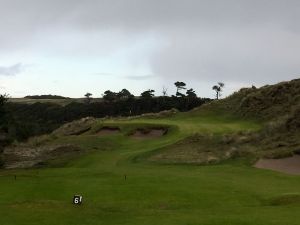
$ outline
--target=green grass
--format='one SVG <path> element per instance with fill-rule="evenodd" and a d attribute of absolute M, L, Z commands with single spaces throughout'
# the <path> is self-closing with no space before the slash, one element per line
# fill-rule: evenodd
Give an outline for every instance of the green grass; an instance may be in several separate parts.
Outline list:
<path fill-rule="evenodd" d="M 89 153 L 64 164 L 57 164 L 50 168 L 0 171 L 0 224 L 45 225 L 81 225 L 85 224 L 110 225 L 124 224 L 133 225 L 261 225 L 300 225 L 300 201 L 291 201 L 290 192 L 295 196 L 299 196 L 300 188 L 300 177 L 263 170 L 256 169 L 238 161 L 234 161 L 212 166 L 178 165 L 165 165 L 133 160 L 138 156 L 168 146 L 196 133 L 219 134 L 248 130 L 260 130 L 261 124 L 251 121 L 243 121 L 227 115 L 223 116 L 215 114 L 191 112 L 180 114 L 171 118 L 159 119 L 112 120 L 106 121 L 104 125 L 112 125 L 121 127 L 122 133 L 109 136 L 99 136 L 92 134 L 62 137 L 51 141 L 57 143 L 73 143 L 89 151 Z M 126 136 L 127 132 L 136 127 L 145 126 L 159 126 L 166 125 L 171 126 L 171 131 L 164 137 L 151 140 L 136 140 Z M 82 194 L 85 202 L 80 206 L 72 205 L 72 198 L 74 194 Z M 100 122 L 96 126 L 100 127 L 104 124 Z M 273 204 L 281 201 L 285 204 Z M 281 196 L 289 196 L 287 200 Z"/>

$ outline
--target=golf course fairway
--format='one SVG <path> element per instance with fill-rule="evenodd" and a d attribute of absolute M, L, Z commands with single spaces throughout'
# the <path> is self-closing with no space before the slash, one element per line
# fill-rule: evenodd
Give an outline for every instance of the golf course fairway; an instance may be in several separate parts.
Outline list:
<path fill-rule="evenodd" d="M 253 121 L 247 121 L 223 115 L 213 114 L 199 114 L 191 112 L 179 114 L 169 118 L 162 118 L 152 119 L 140 118 L 125 120 L 99 120 L 98 124 L 120 127 L 122 131 L 104 135 L 88 134 L 58 137 L 47 144 L 58 144 L 67 143 L 79 146 L 88 152 L 62 163 L 59 159 L 41 168 L 0 170 L 0 224 L 8 225 L 128 225 L 300 225 L 300 176 L 254 168 L 251 164 L 239 159 L 228 160 L 217 164 L 209 165 L 160 163 L 146 160 L 148 153 L 174 145 L 179 141 L 194 134 L 217 135 L 222 135 L 240 131 L 254 131 L 260 129 L 261 124 Z M 169 126 L 169 132 L 161 137 L 149 138 L 135 138 L 125 134 L 125 130 L 131 127 L 151 125 Z M 73 205 L 72 200 L 75 194 L 83 195 L 83 203 L 79 205 Z"/>

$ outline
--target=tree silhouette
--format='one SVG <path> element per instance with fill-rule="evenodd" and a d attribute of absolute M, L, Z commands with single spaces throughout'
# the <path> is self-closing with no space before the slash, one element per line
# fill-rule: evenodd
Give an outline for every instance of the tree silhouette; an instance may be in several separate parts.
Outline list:
<path fill-rule="evenodd" d="M 90 103 L 92 94 L 88 92 L 84 95 L 86 98 L 86 102 L 89 103 Z"/>
<path fill-rule="evenodd" d="M 162 93 L 163 97 L 167 96 L 167 91 L 168 89 L 167 88 L 163 86 L 163 88 Z"/>
<path fill-rule="evenodd" d="M 214 85 L 212 88 L 216 93 L 216 99 L 218 100 L 221 96 L 223 94 L 221 94 L 225 85 L 224 83 L 220 82 L 218 82 L 218 85 Z"/>
<path fill-rule="evenodd" d="M 192 89 L 188 89 L 186 92 L 187 97 L 192 98 L 196 98 L 197 96 L 194 90 L 191 88 Z"/>
<path fill-rule="evenodd" d="M 149 89 L 149 90 L 142 92 L 141 95 L 142 98 L 152 98 L 154 96 L 154 92 L 156 91 L 152 90 Z"/>
<path fill-rule="evenodd" d="M 135 96 L 133 95 L 126 89 L 122 89 L 118 94 L 117 92 L 117 97 L 120 99 L 131 99 Z"/>
<path fill-rule="evenodd" d="M 117 98 L 117 93 L 113 92 L 109 90 L 105 91 L 103 95 L 102 95 L 104 100 L 110 102 L 112 102 L 116 100 Z"/>
<path fill-rule="evenodd" d="M 0 95 L 0 124 L 3 119 L 5 112 L 5 108 L 4 110 L 5 105 L 8 100 L 8 95 L 4 94 L 5 95 Z"/>
<path fill-rule="evenodd" d="M 187 85 L 183 82 L 180 82 L 178 81 L 173 84 L 175 85 L 177 89 L 176 92 L 176 96 L 179 97 L 184 97 L 185 95 L 181 93 L 180 94 L 180 90 L 183 90 L 187 88 L 185 86 Z"/>

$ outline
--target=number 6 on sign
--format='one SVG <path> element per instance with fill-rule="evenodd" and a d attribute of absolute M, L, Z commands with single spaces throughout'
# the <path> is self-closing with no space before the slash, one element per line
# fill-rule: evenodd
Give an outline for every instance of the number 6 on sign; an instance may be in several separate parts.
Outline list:
<path fill-rule="evenodd" d="M 78 195 L 74 195 L 73 200 L 73 204 L 77 204 L 77 205 L 82 203 L 82 196 Z"/>

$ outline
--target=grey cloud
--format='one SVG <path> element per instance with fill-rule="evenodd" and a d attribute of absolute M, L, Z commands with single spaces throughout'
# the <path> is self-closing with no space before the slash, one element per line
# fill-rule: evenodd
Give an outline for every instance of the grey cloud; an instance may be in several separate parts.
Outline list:
<path fill-rule="evenodd" d="M 40 41 L 46 37 L 53 40 L 61 33 L 71 33 L 70 37 L 76 41 L 61 40 L 61 45 L 67 46 L 73 44 L 70 48 L 79 55 L 88 47 L 87 53 L 93 52 L 94 47 L 98 53 L 102 47 L 103 52 L 112 51 L 107 42 L 101 46 L 101 41 L 92 38 L 99 33 L 112 32 L 112 45 L 120 47 L 129 43 L 123 39 L 131 39 L 132 35 L 149 32 L 156 33 L 167 44 L 148 59 L 152 72 L 165 79 L 177 78 L 207 80 L 221 80 L 233 82 L 253 82 L 260 83 L 273 82 L 297 77 L 300 71 L 300 65 L 298 61 L 300 57 L 300 1 L 296 0 L 196 0 L 162 0 L 158 1 L 142 0 L 122 0 L 118 1 L 104 0 L 38 0 L 0 0 L 0 46 L 3 52 L 9 53 L 20 49 L 27 48 L 33 51 L 36 41 Z M 127 76 L 127 79 L 142 80 L 146 77 Z"/>
<path fill-rule="evenodd" d="M 156 77 L 153 75 L 127 75 L 129 76 L 124 76 L 124 78 L 131 80 L 135 80 L 137 81 L 142 80 L 146 80 Z"/>
<path fill-rule="evenodd" d="M 263 84 L 270 82 L 277 82 L 283 80 L 287 80 L 299 77 L 300 73 L 300 65 L 297 59 L 300 58 L 300 34 L 295 34 L 291 35 L 285 31 L 266 31 L 259 29 L 247 29 L 235 31 L 202 31 L 196 32 L 189 36 L 182 34 L 177 34 L 168 47 L 161 50 L 161 53 L 152 58 L 152 64 L 153 72 L 167 78 L 178 77 L 190 78 L 207 81 L 215 81 L 222 80 L 230 82 L 241 82 Z"/>
<path fill-rule="evenodd" d="M 113 73 L 105 72 L 101 72 L 97 73 L 93 73 L 92 75 L 106 76 L 114 76 L 114 74 Z"/>
<path fill-rule="evenodd" d="M 10 66 L 0 66 L 0 75 L 9 76 L 13 76 L 18 74 L 22 72 L 24 68 L 24 67 L 25 66 L 20 63 Z"/>
<path fill-rule="evenodd" d="M 139 0 L 124 0 L 120 1 L 102 0 L 88 0 L 84 1 L 80 0 L 25 0 L 0 0 L 0 7 L 1 19 L 0 24 L 2 41 L 7 41 L 13 39 L 16 45 L 21 40 L 25 40 L 33 38 L 38 33 L 48 30 L 60 28 L 64 30 L 74 29 L 91 30 L 89 31 L 102 30 L 109 30 L 118 29 L 126 31 L 133 29 L 144 30 L 154 30 L 177 29 L 181 30 L 190 29 L 216 28 L 223 29 L 229 27 L 240 27 L 262 25 L 273 25 L 292 30 L 299 31 L 299 24 L 300 16 L 299 12 L 300 8 L 300 2 L 296 0 L 289 0 L 285 1 L 279 0 L 229 0 L 225 1 L 221 0 L 163 0 L 159 1 Z M 21 36 L 15 34 L 22 34 Z"/>
<path fill-rule="evenodd" d="M 103 76 L 111 76 L 115 77 L 124 78 L 130 80 L 134 80 L 138 81 L 141 80 L 145 80 L 150 79 L 156 77 L 153 75 L 125 75 L 125 76 L 120 74 L 116 74 L 107 72 L 98 72 L 100 73 L 95 73 L 92 75 Z"/>
<path fill-rule="evenodd" d="M 29 28 L 37 30 L 41 29 L 45 26 L 62 25 L 66 24 L 76 26 L 84 25 L 84 28 L 110 28 L 109 26 L 119 26 L 125 29 L 129 27 L 138 27 L 142 29 L 147 29 L 150 27 L 157 27 L 160 25 L 168 25 L 172 24 L 181 25 L 191 25 L 207 24 L 211 26 L 226 24 L 239 25 L 258 23 L 274 23 L 288 26 L 292 23 L 295 24 L 300 17 L 299 13 L 300 5 L 299 1 L 295 0 L 288 0 L 284 1 L 280 0 L 228 0 L 225 2 L 222 0 L 166 0 L 157 1 L 141 0 L 124 0 L 120 1 L 102 0 L 88 0 L 84 1 L 80 0 L 25 0 L 0 0 L 1 7 L 0 11 L 4 18 L 1 23 L 10 26 L 26 25 L 22 30 Z"/>

